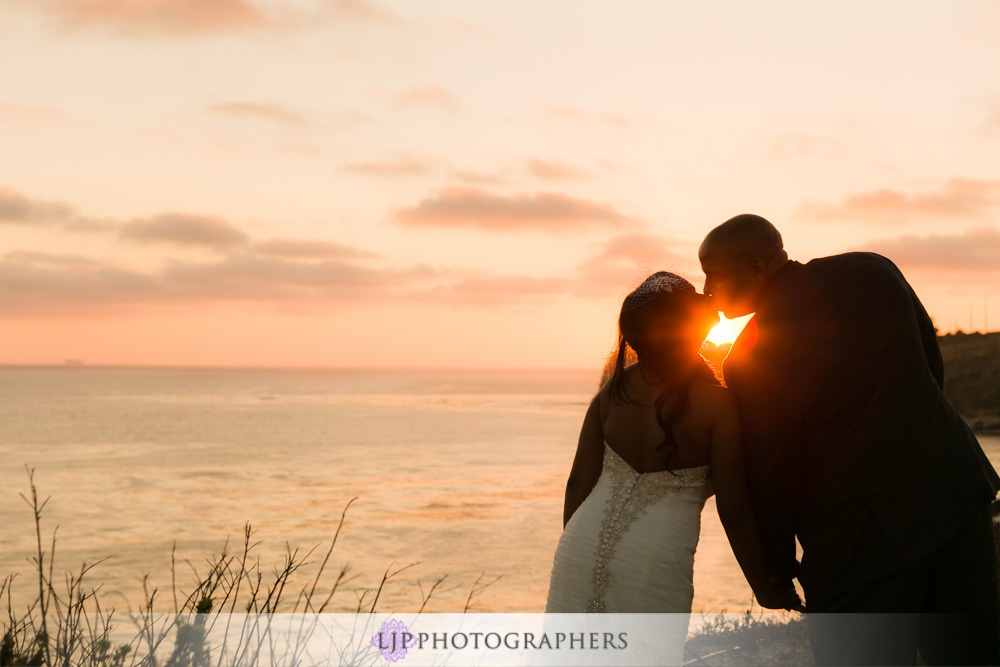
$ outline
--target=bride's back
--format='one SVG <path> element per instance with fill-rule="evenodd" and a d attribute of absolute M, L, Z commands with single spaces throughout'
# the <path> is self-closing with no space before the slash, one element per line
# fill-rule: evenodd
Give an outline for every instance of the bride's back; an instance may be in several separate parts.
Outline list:
<path fill-rule="evenodd" d="M 701 382 L 693 382 L 688 390 L 687 405 L 684 411 L 673 423 L 671 444 L 661 448 L 666 439 L 663 428 L 657 419 L 656 401 L 664 391 L 664 387 L 645 378 L 638 363 L 623 370 L 629 401 L 617 401 L 610 398 L 607 384 L 600 390 L 602 429 L 606 443 L 638 472 L 651 472 L 669 469 L 673 470 L 707 465 L 710 459 L 709 436 L 712 416 L 709 391 L 721 389 Z M 662 407 L 668 411 L 678 398 L 675 394 Z"/>

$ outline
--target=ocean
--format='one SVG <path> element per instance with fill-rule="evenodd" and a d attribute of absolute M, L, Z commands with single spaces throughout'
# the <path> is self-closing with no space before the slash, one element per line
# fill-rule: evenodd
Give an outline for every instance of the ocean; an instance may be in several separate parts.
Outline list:
<path fill-rule="evenodd" d="M 414 611 L 436 579 L 446 577 L 428 603 L 427 611 L 540 612 L 544 607 L 552 556 L 562 528 L 563 491 L 584 412 L 598 385 L 601 369 L 574 371 L 391 371 L 300 369 L 66 367 L 0 367 L 0 577 L 16 572 L 13 598 L 28 601 L 37 583 L 30 560 L 36 549 L 33 516 L 20 494 L 29 495 L 28 467 L 42 498 L 50 497 L 42 516 L 43 543 L 47 548 L 56 528 L 55 582 L 86 564 L 101 561 L 86 577 L 107 606 L 134 611 L 143 601 L 143 576 L 162 601 L 172 598 L 171 551 L 176 548 L 176 590 L 184 596 L 228 541 L 230 551 L 241 550 L 245 523 L 251 523 L 265 580 L 290 551 L 302 555 L 314 548 L 301 582 L 326 552 L 348 501 L 351 505 L 319 591 L 348 563 L 351 576 L 335 595 L 330 611 L 354 611 L 364 590 L 378 588 L 384 573 L 403 569 L 386 583 L 379 597 L 379 611 Z M 706 505 L 695 567 L 695 612 L 744 611 L 752 595 L 733 557 L 711 498 Z M 1000 437 L 980 437 L 993 463 L 1000 468 Z"/>

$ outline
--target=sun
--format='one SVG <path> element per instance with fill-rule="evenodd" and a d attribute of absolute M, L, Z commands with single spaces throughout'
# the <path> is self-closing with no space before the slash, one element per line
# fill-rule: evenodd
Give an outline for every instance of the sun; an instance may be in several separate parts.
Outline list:
<path fill-rule="evenodd" d="M 731 319 L 726 318 L 721 311 L 719 312 L 720 322 L 712 330 L 705 340 L 717 346 L 733 343 L 751 318 L 753 315 L 749 315 Z"/>

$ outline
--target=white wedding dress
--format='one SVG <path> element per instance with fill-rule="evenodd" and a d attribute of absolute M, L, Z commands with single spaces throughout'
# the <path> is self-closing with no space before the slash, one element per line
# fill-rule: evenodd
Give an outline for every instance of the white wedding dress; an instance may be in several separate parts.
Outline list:
<path fill-rule="evenodd" d="M 568 522 L 556 548 L 546 608 L 547 613 L 599 612 L 618 613 L 690 613 L 693 599 L 693 564 L 700 531 L 700 515 L 705 502 L 712 492 L 708 466 L 639 474 L 605 442 L 602 472 L 594 488 Z"/>

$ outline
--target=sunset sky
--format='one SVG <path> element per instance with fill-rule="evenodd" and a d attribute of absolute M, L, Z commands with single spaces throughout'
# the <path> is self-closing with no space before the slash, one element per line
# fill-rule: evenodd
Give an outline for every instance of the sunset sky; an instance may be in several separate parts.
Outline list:
<path fill-rule="evenodd" d="M 676 268 L 700 278 L 696 249 L 706 231 L 739 212 L 763 214 L 782 230 L 790 256 L 801 261 L 854 249 L 880 251 L 900 265 L 942 331 L 984 329 L 987 303 L 1000 326 L 1000 1 L 697 2 L 466 0 L 0 0 L 0 363 L 158 364 L 431 367 L 594 367 L 610 352 L 620 299 L 652 270 Z"/>

